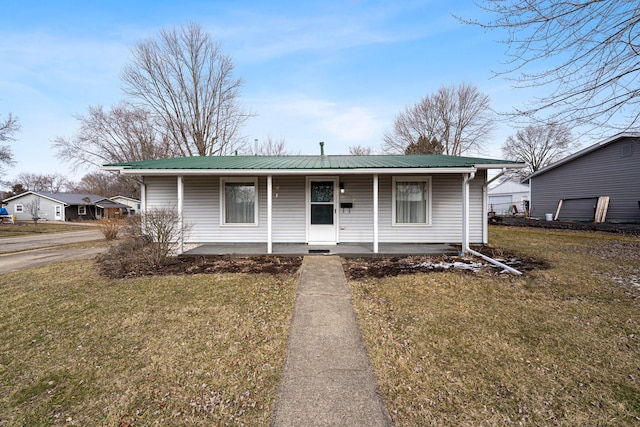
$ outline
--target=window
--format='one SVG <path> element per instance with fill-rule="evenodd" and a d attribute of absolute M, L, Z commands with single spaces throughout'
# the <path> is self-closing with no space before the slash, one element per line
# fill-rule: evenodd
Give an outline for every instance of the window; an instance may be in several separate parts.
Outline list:
<path fill-rule="evenodd" d="M 86 206 L 84 205 L 79 205 L 78 208 L 78 215 L 84 216 L 85 214 L 86 216 Z"/>
<path fill-rule="evenodd" d="M 24 211 L 24 209 L 23 204 L 16 204 L 14 208 L 15 213 L 23 213 Z"/>
<path fill-rule="evenodd" d="M 393 202 L 393 225 L 430 225 L 430 219 L 431 177 L 393 177 L 393 185 L 392 192 Z"/>
<path fill-rule="evenodd" d="M 222 223 L 226 225 L 257 225 L 257 179 L 253 178 L 227 178 L 221 180 L 221 189 Z"/>

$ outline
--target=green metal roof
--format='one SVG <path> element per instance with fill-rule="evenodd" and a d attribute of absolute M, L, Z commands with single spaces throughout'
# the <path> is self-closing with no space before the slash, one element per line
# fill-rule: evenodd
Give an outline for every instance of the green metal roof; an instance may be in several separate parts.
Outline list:
<path fill-rule="evenodd" d="M 524 164 L 507 160 L 441 155 L 369 155 L 365 156 L 349 155 L 338 155 L 310 156 L 208 156 L 174 158 L 133 162 L 113 163 L 102 166 L 111 169 L 144 170 L 336 170 L 359 169 L 382 169 L 445 168 L 490 167 L 517 167 Z"/>

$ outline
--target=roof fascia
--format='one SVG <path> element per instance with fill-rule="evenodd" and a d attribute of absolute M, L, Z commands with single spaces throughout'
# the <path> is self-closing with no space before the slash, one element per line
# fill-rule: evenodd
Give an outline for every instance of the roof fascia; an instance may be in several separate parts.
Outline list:
<path fill-rule="evenodd" d="M 151 176 L 203 175 L 314 175 L 324 175 L 328 174 L 339 175 L 389 174 L 450 174 L 469 173 L 476 172 L 478 168 L 472 167 L 457 167 L 453 168 L 370 168 L 348 169 L 129 169 L 125 168 L 119 169 L 120 173 L 125 174 Z"/>

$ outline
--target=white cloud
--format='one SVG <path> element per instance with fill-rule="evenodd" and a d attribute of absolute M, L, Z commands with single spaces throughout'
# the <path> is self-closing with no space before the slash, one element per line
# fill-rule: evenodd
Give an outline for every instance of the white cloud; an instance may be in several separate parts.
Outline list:
<path fill-rule="evenodd" d="M 249 100 L 259 115 L 248 123 L 245 133 L 249 136 L 250 140 L 265 138 L 269 135 L 279 138 L 283 136 L 289 148 L 307 153 L 316 153 L 318 141 L 327 142 L 327 152 L 333 154 L 346 154 L 350 145 L 364 145 L 376 148 L 380 145 L 387 117 L 381 117 L 381 110 L 361 105 L 355 105 L 314 98 L 299 94 L 285 94 L 281 96 Z"/>

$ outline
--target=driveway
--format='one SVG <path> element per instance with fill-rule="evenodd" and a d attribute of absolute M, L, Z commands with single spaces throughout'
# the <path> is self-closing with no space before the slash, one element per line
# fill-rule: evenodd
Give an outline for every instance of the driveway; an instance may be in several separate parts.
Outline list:
<path fill-rule="evenodd" d="M 104 240 L 103 234 L 96 230 L 83 230 L 77 231 L 4 238 L 0 239 L 0 274 L 6 273 L 64 260 L 73 259 L 91 258 L 108 249 L 102 246 L 93 248 L 67 248 L 59 246 L 75 243 Z"/>

